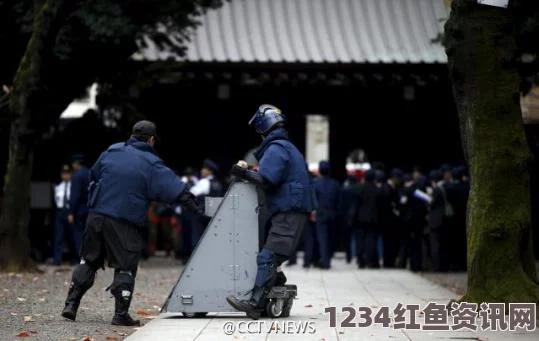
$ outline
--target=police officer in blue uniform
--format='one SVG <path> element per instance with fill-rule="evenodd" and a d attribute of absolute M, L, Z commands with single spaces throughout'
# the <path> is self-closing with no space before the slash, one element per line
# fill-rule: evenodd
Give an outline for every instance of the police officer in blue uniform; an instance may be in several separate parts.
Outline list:
<path fill-rule="evenodd" d="M 315 215 L 315 231 L 319 249 L 320 257 L 319 267 L 322 269 L 329 269 L 335 241 L 336 241 L 337 223 L 337 219 L 340 203 L 340 186 L 337 181 L 330 177 L 330 163 L 327 161 L 321 161 L 319 164 L 319 170 L 320 176 L 314 180 L 314 188 L 318 204 L 318 208 Z"/>
<path fill-rule="evenodd" d="M 90 171 L 90 181 L 88 201 L 89 211 L 86 228 L 84 232 L 81 251 L 81 262 L 73 271 L 71 284 L 62 314 L 66 319 L 75 320 L 80 301 L 85 293 L 93 284 L 96 270 L 104 266 L 105 257 L 109 266 L 115 269 L 113 282 L 109 288 L 115 299 L 115 313 L 112 321 L 113 325 L 133 326 L 141 324 L 129 316 L 128 311 L 132 298 L 138 264 L 141 255 L 142 241 L 140 230 L 145 224 L 147 210 L 151 201 L 163 202 L 171 204 L 180 203 L 194 210 L 198 209 L 194 196 L 187 190 L 185 185 L 175 173 L 164 165 L 163 161 L 157 156 L 153 147 L 156 140 L 156 125 L 149 121 L 139 121 L 134 125 L 131 138 L 125 142 L 111 145 L 99 158 Z"/>
<path fill-rule="evenodd" d="M 280 270 L 280 265 L 290 257 L 296 248 L 309 213 L 313 211 L 313 201 L 310 176 L 303 156 L 288 138 L 288 134 L 285 128 L 285 119 L 280 110 L 272 105 L 261 105 L 248 124 L 264 139 L 254 156 L 259 160 L 259 172 L 254 172 L 248 169 L 245 161 L 240 161 L 231 170 L 232 175 L 255 183 L 263 187 L 266 197 L 266 204 L 269 218 L 266 227 L 267 236 L 263 247 L 257 257 L 258 271 L 250 299 L 246 300 L 241 300 L 234 296 L 226 297 L 229 304 L 239 311 L 246 312 L 248 316 L 254 319 L 258 319 L 263 308 L 264 296 L 275 285 L 284 285 L 287 279 Z"/>
<path fill-rule="evenodd" d="M 64 242 L 65 234 L 69 234 L 71 240 L 76 253 L 78 254 L 78 250 L 76 247 L 76 242 L 72 227 L 68 220 L 69 212 L 69 200 L 71 192 L 72 175 L 71 168 L 67 165 L 63 165 L 61 172 L 61 182 L 55 186 L 55 203 L 56 207 L 55 216 L 54 232 L 53 253 L 54 260 L 53 264 L 58 266 L 61 265 L 64 251 Z"/>
<path fill-rule="evenodd" d="M 87 191 L 89 183 L 89 169 L 84 164 L 84 155 L 80 154 L 76 154 L 71 157 L 73 173 L 71 184 L 71 193 L 69 203 L 69 209 L 68 222 L 72 225 L 74 240 L 75 240 L 76 256 L 79 257 L 82 237 L 88 214 L 88 210 L 87 201 L 88 195 Z"/>

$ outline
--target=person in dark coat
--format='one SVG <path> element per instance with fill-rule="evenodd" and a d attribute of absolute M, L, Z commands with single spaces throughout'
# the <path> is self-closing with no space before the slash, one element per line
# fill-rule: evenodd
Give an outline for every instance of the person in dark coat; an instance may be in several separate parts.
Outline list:
<path fill-rule="evenodd" d="M 340 186 L 337 181 L 330 177 L 330 165 L 328 161 L 321 161 L 319 164 L 319 170 L 320 176 L 314 180 L 314 188 L 318 204 L 318 208 L 315 214 L 316 238 L 320 255 L 319 267 L 322 269 L 329 269 L 332 254 L 332 250 L 334 246 L 337 228 L 337 221 L 340 203 Z"/>
<path fill-rule="evenodd" d="M 422 249 L 423 233 L 426 223 L 426 219 L 428 204 L 426 197 L 426 193 L 425 180 L 419 169 L 415 169 L 408 182 L 406 181 L 401 193 L 401 199 L 402 231 L 403 233 L 399 257 L 398 267 L 405 268 L 407 264 L 407 260 L 410 259 L 410 266 L 413 272 L 422 270 Z M 424 196 L 418 194 L 420 191 Z"/>
<path fill-rule="evenodd" d="M 452 265 L 454 270 L 461 271 L 465 271 L 467 267 L 466 261 L 467 257 L 466 217 L 468 197 L 469 196 L 470 186 L 467 176 L 467 171 L 466 166 L 460 166 L 453 169 L 455 181 L 450 192 L 450 200 L 453 199 L 452 203 L 454 210 L 453 229 L 450 234 L 450 262 Z"/>
<path fill-rule="evenodd" d="M 357 195 L 356 210 L 357 214 L 356 219 L 358 228 L 357 235 L 357 256 L 359 269 L 367 266 L 371 268 L 379 268 L 379 261 L 376 247 L 377 243 L 379 219 L 379 214 L 381 198 L 380 190 L 376 184 L 376 171 L 370 168 L 365 174 L 364 182 L 358 188 Z"/>
<path fill-rule="evenodd" d="M 397 168 L 392 170 L 391 170 L 389 179 L 381 187 L 381 201 L 379 211 L 380 222 L 380 227 L 383 243 L 383 262 L 385 268 L 394 268 L 399 249 L 399 241 L 398 234 L 401 228 L 400 205 L 400 200 L 399 191 L 401 186 L 403 175 L 403 171 Z"/>
<path fill-rule="evenodd" d="M 346 252 L 346 262 L 351 263 L 352 259 L 355 255 L 352 254 L 352 239 L 355 238 L 355 221 L 353 220 L 353 216 L 355 209 L 355 195 L 357 192 L 358 185 L 356 176 L 348 176 L 341 189 L 341 197 L 340 214 L 339 214 L 345 235 L 344 240 L 347 241 L 345 250 Z"/>
<path fill-rule="evenodd" d="M 136 274 L 143 244 L 140 230 L 144 227 L 150 202 L 154 201 L 172 204 L 181 203 L 201 213 L 194 197 L 173 171 L 166 167 L 153 148 L 156 140 L 156 125 L 149 121 L 138 121 L 133 128 L 131 138 L 125 142 L 113 144 L 101 155 L 90 171 L 90 188 L 88 198 L 89 214 L 81 248 L 81 261 L 73 271 L 71 283 L 62 316 L 71 320 L 75 320 L 80 301 L 85 293 L 93 285 L 96 271 L 104 266 L 106 257 L 109 266 L 115 269 L 113 281 L 109 288 L 115 299 L 115 312 L 111 324 L 129 326 L 140 325 L 139 321 L 132 319 L 128 313 L 134 289 Z"/>
<path fill-rule="evenodd" d="M 71 191 L 68 220 L 72 226 L 76 252 L 76 257 L 78 260 L 82 239 L 82 235 L 86 224 L 86 220 L 88 216 L 88 206 L 87 202 L 88 198 L 89 170 L 85 165 L 84 156 L 83 154 L 76 154 L 72 156 L 72 161 L 71 165 L 73 170 L 73 174 L 71 184 Z"/>
<path fill-rule="evenodd" d="M 314 210 L 309 214 L 309 218 L 306 223 L 303 232 L 303 236 L 302 236 L 304 252 L 303 264 L 303 268 L 308 268 L 312 266 L 319 267 L 320 251 L 319 253 L 318 242 L 316 238 L 316 217 L 315 219 L 316 214 Z M 297 264 L 297 250 L 293 253 L 288 261 L 287 266 L 291 266 Z M 311 185 L 314 189 L 314 183 L 315 175 L 312 173 L 310 173 L 311 181 Z M 313 206 L 318 208 L 318 202 Z"/>
<path fill-rule="evenodd" d="M 286 284 L 286 278 L 280 269 L 281 264 L 288 259 L 295 251 L 309 215 L 314 209 L 314 202 L 310 176 L 303 156 L 289 139 L 284 117 L 279 109 L 271 105 L 261 105 L 249 123 L 264 140 L 254 155 L 260 163 L 258 172 L 250 171 L 245 161 L 240 161 L 232 168 L 231 173 L 240 178 L 257 184 L 265 190 L 267 213 L 269 217 L 266 227 L 267 235 L 264 245 L 257 257 L 258 270 L 250 299 L 242 300 L 235 296 L 227 296 L 228 303 L 237 310 L 245 312 L 251 318 L 258 319 L 263 309 L 264 295 L 275 285 L 282 285 Z"/>
<path fill-rule="evenodd" d="M 429 173 L 429 177 L 431 184 L 431 199 L 428 216 L 428 220 L 430 247 L 432 266 L 433 271 L 438 272 L 443 272 L 448 270 L 448 252 L 447 248 L 448 244 L 448 234 L 447 225 L 445 224 L 446 208 L 446 202 L 441 183 L 440 182 L 442 174 L 439 170 L 434 170 Z"/>

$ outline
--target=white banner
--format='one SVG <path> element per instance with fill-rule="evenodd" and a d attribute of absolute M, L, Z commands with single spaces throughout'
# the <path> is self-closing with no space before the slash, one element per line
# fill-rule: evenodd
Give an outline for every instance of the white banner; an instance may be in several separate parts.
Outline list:
<path fill-rule="evenodd" d="M 314 166 L 318 167 L 318 162 L 324 160 L 329 160 L 329 119 L 327 116 L 319 115 L 308 115 L 306 119 L 306 160 L 311 170 L 313 170 Z"/>

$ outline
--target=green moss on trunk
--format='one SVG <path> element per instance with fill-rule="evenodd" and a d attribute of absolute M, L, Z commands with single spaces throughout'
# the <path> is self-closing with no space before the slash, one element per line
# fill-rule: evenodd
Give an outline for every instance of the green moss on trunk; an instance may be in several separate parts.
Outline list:
<path fill-rule="evenodd" d="M 468 292 L 461 300 L 471 302 L 537 302 L 539 295 L 531 243 L 529 182 L 528 167 L 531 155 L 528 149 L 520 110 L 519 77 L 516 69 L 515 60 L 517 50 L 513 31 L 514 25 L 510 10 L 478 5 L 468 0 L 454 0 L 450 18 L 446 25 L 445 45 L 449 60 L 449 68 L 460 118 L 463 140 L 472 179 L 467 219 L 468 231 Z"/>
<path fill-rule="evenodd" d="M 42 70 L 47 67 L 46 62 L 46 56 L 51 53 L 57 31 L 58 23 L 62 18 L 58 14 L 66 8 L 66 0 L 47 0 L 43 5 L 34 19 L 33 33 L 15 76 L 14 88 L 10 98 L 10 111 L 13 116 L 11 126 L 9 148 L 9 156 L 0 221 L 0 271 L 11 271 L 36 270 L 29 258 L 30 248 L 28 237 L 28 231 L 31 177 L 33 160 L 34 144 L 40 132 L 36 130 L 32 123 L 39 116 L 45 114 L 42 108 L 47 107 L 46 103 L 47 97 L 43 95 L 47 87 L 42 78 Z"/>
<path fill-rule="evenodd" d="M 10 140 L 10 156 L 6 174 L 4 190 L 4 197 L 2 209 L 2 215 L 0 219 L 0 270 L 7 271 L 19 271 L 27 269 L 32 269 L 32 264 L 29 259 L 30 246 L 27 233 L 27 227 L 29 220 L 30 184 L 32 166 L 33 146 L 29 146 L 30 141 L 20 134 L 19 121 L 17 121 L 12 124 Z"/>

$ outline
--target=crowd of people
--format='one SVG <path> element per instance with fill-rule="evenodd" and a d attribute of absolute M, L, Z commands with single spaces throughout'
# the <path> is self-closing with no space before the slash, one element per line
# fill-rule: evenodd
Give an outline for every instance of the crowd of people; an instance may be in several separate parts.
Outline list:
<path fill-rule="evenodd" d="M 466 209 L 469 191 L 469 177 L 466 167 L 462 166 L 455 167 L 445 164 L 425 175 L 416 167 L 409 174 L 398 168 L 392 169 L 387 174 L 384 165 L 380 163 L 374 163 L 370 169 L 360 174 L 350 175 L 341 187 L 331 176 L 329 164 L 324 161 L 319 164 L 319 175 L 314 180 L 314 186 L 318 200 L 318 210 L 312 214 L 309 224 L 304 231 L 304 267 L 315 266 L 325 269 L 330 268 L 331 257 L 336 250 L 339 240 L 344 240 L 347 262 L 351 262 L 355 258 L 359 268 L 409 268 L 413 271 L 430 271 L 443 272 L 451 270 L 463 272 L 466 268 Z M 295 264 L 294 257 L 288 264 Z"/>
<path fill-rule="evenodd" d="M 408 173 L 397 168 L 387 171 L 382 163 L 373 163 L 370 169 L 349 175 L 342 185 L 330 175 L 330 162 L 322 161 L 313 177 L 313 186 L 318 203 L 317 210 L 312 213 L 303 233 L 303 241 L 299 246 L 304 252 L 303 267 L 315 266 L 324 269 L 331 268 L 331 259 L 339 246 L 343 247 L 348 262 L 356 261 L 359 268 L 409 268 L 413 271 L 462 271 L 466 269 L 466 210 L 469 188 L 468 170 L 463 166 L 455 167 L 445 164 L 425 175 L 418 167 Z M 63 165 L 61 172 L 61 181 L 55 188 L 56 211 L 51 256 L 53 264 L 60 265 L 65 258 L 66 244 L 69 258 L 73 263 L 78 262 L 77 252 L 86 218 L 84 188 L 88 185 L 84 182 L 88 169 L 83 166 L 83 155 L 73 155 L 72 165 Z M 161 248 L 168 255 L 173 254 L 185 263 L 189 259 L 208 222 L 190 212 L 182 209 L 180 205 L 172 206 L 155 202 L 148 209 L 148 227 L 145 231 L 146 247 L 143 251 L 143 257 L 149 257 Z M 228 181 L 218 180 L 219 166 L 211 160 L 205 159 L 199 173 L 190 167 L 184 170 L 181 178 L 202 206 L 206 196 L 216 197 L 224 195 Z M 296 265 L 295 256 L 287 264 Z"/>
<path fill-rule="evenodd" d="M 469 188 L 468 170 L 464 166 L 452 167 L 446 164 L 425 174 L 417 167 L 408 173 L 398 168 L 387 170 L 382 163 L 373 163 L 369 170 L 348 176 L 342 185 L 330 176 L 330 162 L 322 161 L 313 177 L 313 186 L 319 206 L 311 215 L 308 224 L 304 229 L 300 249 L 304 251 L 303 267 L 315 266 L 324 269 L 331 268 L 331 259 L 339 246 L 343 247 L 348 262 L 356 261 L 359 268 L 409 268 L 414 271 L 464 271 L 466 267 L 466 210 Z M 169 254 L 174 252 L 176 257 L 186 262 L 201 236 L 207 223 L 180 208 L 154 203 L 149 212 L 149 230 L 147 256 L 153 254 L 158 245 Z M 205 160 L 198 178 L 192 168 L 187 168 L 182 177 L 202 205 L 206 196 L 223 196 L 228 181 L 221 182 L 215 175 L 220 168 L 210 160 Z M 296 258 L 292 257 L 287 265 L 296 265 Z"/>

